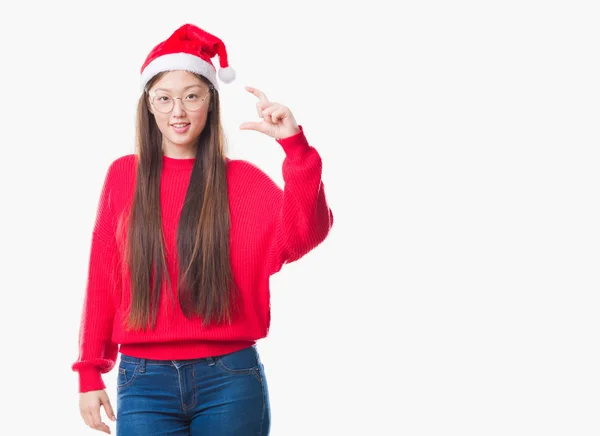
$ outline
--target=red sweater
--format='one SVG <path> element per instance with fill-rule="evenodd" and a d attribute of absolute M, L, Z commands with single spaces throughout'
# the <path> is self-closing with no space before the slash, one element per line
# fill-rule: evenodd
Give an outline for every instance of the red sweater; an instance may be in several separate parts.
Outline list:
<path fill-rule="evenodd" d="M 161 299 L 156 328 L 152 331 L 126 331 L 123 327 L 127 314 L 122 307 L 130 296 L 129 279 L 123 263 L 123 241 L 119 239 L 116 227 L 119 217 L 132 202 L 135 184 L 136 155 L 121 156 L 109 166 L 101 193 L 91 244 L 87 285 L 80 329 L 79 356 L 71 368 L 79 373 L 79 392 L 105 389 L 101 374 L 109 372 L 115 365 L 118 352 L 142 358 L 155 359 L 192 359 L 229 353 L 250 345 L 267 335 L 270 323 L 270 300 L 269 277 L 280 270 L 283 265 L 297 260 L 321 243 L 327 235 L 333 223 L 333 215 L 327 203 L 321 178 L 322 164 L 320 154 L 308 143 L 302 131 L 294 136 L 277 141 L 286 153 L 282 166 L 284 183 L 283 190 L 259 168 L 244 160 L 227 160 L 228 195 L 231 219 L 230 242 L 230 259 L 235 282 L 239 289 L 239 314 L 230 325 L 202 327 L 201 321 L 185 319 L 180 308 L 165 294 Z M 183 204 L 195 159 L 177 159 L 163 156 L 163 168 L 161 176 L 161 207 L 168 268 L 173 287 L 177 289 L 176 239 L 178 217 Z"/>

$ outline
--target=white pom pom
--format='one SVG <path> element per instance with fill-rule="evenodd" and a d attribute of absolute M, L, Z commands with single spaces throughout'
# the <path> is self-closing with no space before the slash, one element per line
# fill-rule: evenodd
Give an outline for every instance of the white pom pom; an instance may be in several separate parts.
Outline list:
<path fill-rule="evenodd" d="M 229 83 L 233 81 L 235 79 L 236 75 L 236 74 L 234 69 L 230 67 L 225 67 L 227 68 L 220 68 L 218 72 L 218 76 L 221 81 L 225 83 Z"/>

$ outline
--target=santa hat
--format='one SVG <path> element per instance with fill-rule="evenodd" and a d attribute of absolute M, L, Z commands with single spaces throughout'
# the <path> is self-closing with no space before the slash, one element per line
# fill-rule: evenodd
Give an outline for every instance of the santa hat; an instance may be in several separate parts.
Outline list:
<path fill-rule="evenodd" d="M 155 46 L 150 52 L 141 68 L 141 87 L 144 88 L 150 79 L 161 72 L 177 70 L 186 70 L 204 76 L 218 89 L 217 71 L 211 60 L 216 54 L 219 58 L 219 64 L 218 77 L 222 82 L 229 83 L 235 79 L 235 72 L 228 64 L 227 52 L 224 43 L 217 37 L 191 24 L 184 24 L 175 31 L 169 38 Z"/>

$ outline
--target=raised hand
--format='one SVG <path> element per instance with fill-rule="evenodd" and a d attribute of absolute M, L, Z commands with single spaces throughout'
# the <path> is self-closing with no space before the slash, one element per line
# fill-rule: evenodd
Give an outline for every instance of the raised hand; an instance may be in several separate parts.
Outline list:
<path fill-rule="evenodd" d="M 294 135 L 298 133 L 300 129 L 290 109 L 282 104 L 269 101 L 265 93 L 253 87 L 245 86 L 246 90 L 256 96 L 259 100 L 256 105 L 258 114 L 262 121 L 254 122 L 245 122 L 240 125 L 240 130 L 252 130 L 260 132 L 276 139 L 283 139 Z"/>

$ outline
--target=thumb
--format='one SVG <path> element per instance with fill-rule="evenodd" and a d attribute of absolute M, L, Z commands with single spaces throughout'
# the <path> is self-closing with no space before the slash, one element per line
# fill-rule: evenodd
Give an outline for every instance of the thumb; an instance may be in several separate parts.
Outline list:
<path fill-rule="evenodd" d="M 113 410 L 112 406 L 108 397 L 105 393 L 101 398 L 101 402 L 105 410 L 106 414 L 112 421 L 116 421 L 116 417 Z"/>
<path fill-rule="evenodd" d="M 265 133 L 266 129 L 264 123 L 262 122 L 245 122 L 240 125 L 240 130 L 252 130 L 257 131 L 263 133 Z"/>

